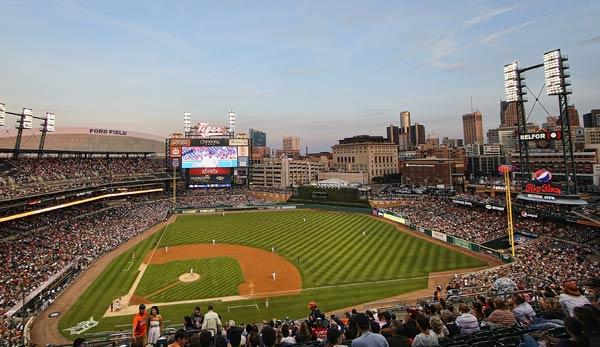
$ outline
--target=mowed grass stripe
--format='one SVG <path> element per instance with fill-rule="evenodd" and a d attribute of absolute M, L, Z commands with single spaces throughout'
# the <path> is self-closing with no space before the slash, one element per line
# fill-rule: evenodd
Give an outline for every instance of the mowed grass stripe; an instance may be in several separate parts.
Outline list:
<path fill-rule="evenodd" d="M 316 299 L 325 311 L 388 297 L 427 286 L 427 271 L 439 271 L 485 265 L 478 260 L 399 231 L 392 225 L 366 215 L 307 210 L 290 211 L 273 211 L 203 215 L 182 215 L 171 225 L 161 241 L 159 247 L 189 244 L 210 243 L 213 238 L 219 243 L 240 244 L 267 250 L 276 244 L 277 253 L 296 265 L 302 275 L 304 288 L 336 286 L 328 289 L 306 290 L 299 295 L 271 298 L 271 308 L 265 310 L 262 300 L 248 300 L 223 304 L 213 303 L 227 319 L 254 321 L 286 316 L 301 317 L 305 315 L 306 302 Z M 61 320 L 61 327 L 69 327 L 91 317 L 100 318 L 112 300 L 127 293 L 136 275 L 140 259 L 136 259 L 130 272 L 122 272 L 128 261 L 125 257 L 118 257 L 98 277 L 74 307 Z M 206 288 L 198 289 L 183 286 L 155 295 L 161 301 L 174 301 L 198 298 L 198 294 L 206 296 L 223 296 L 228 291 L 222 282 L 233 275 L 227 265 L 213 265 L 218 269 L 214 280 L 205 280 Z M 183 316 L 191 312 L 194 305 L 165 307 L 165 318 L 179 322 Z M 129 323 L 130 317 L 101 319 L 100 325 L 89 331 L 112 330 L 115 324 Z M 255 302 L 262 308 L 256 311 L 226 313 L 226 307 Z M 147 254 L 158 240 L 158 235 L 135 246 L 137 255 Z M 378 282 L 389 279 L 407 279 L 391 282 Z M 362 235 L 363 230 L 367 230 L 367 236 Z M 215 295 L 215 290 L 223 295 Z M 353 285 L 360 282 L 365 285 Z"/>
<path fill-rule="evenodd" d="M 157 302 L 164 302 L 197 299 L 235 295 L 238 294 L 238 287 L 244 280 L 237 260 L 229 257 L 219 257 L 217 258 L 174 261 L 164 264 L 152 264 L 148 266 L 136 290 L 136 294 Z M 185 283 L 178 280 L 180 275 L 188 273 L 191 269 L 202 277 L 198 281 Z M 156 292 L 172 284 L 176 284 L 166 291 Z"/>

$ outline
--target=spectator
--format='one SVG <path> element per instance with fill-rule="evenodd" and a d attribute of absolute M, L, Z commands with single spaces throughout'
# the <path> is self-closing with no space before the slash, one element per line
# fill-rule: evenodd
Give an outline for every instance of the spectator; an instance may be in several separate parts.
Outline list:
<path fill-rule="evenodd" d="M 132 334 L 133 340 L 142 341 L 144 344 L 146 341 L 147 332 L 148 326 L 147 328 L 148 315 L 146 311 L 145 312 L 146 306 L 142 303 L 139 307 L 138 313 L 133 317 L 132 326 Z"/>
<path fill-rule="evenodd" d="M 436 316 L 432 316 L 434 317 L 431 317 L 429 323 L 433 332 L 434 332 L 438 339 L 439 338 L 443 338 L 448 337 L 449 333 L 448 329 L 444 325 L 440 317 Z"/>
<path fill-rule="evenodd" d="M 586 333 L 583 323 L 577 319 L 572 317 L 566 317 L 564 323 L 565 321 L 565 327 L 571 338 L 565 339 L 561 339 L 557 345 L 557 347 L 591 347 L 590 343 L 589 338 Z"/>
<path fill-rule="evenodd" d="M 193 327 L 198 330 L 202 329 L 202 324 L 204 319 L 204 315 L 201 312 L 200 306 L 196 306 L 194 310 L 194 311 L 190 317 L 192 322 Z"/>
<path fill-rule="evenodd" d="M 290 336 L 290 332 L 289 327 L 287 324 L 283 324 L 281 327 L 282 340 L 281 341 L 282 344 L 287 344 L 292 345 L 296 344 L 296 341 L 294 337 L 292 336 Z"/>
<path fill-rule="evenodd" d="M 163 320 L 159 310 L 157 306 L 152 306 L 150 311 L 150 315 L 148 317 L 148 343 L 155 345 L 162 333 L 163 329 Z"/>
<path fill-rule="evenodd" d="M 276 331 L 271 327 L 267 325 L 263 327 L 261 334 L 262 343 L 263 343 L 265 347 L 271 347 L 275 345 L 276 339 Z"/>
<path fill-rule="evenodd" d="M 520 294 L 516 293 L 512 295 L 512 301 L 515 306 L 513 310 L 513 314 L 517 322 L 523 326 L 527 326 L 532 323 L 536 315 L 535 311 L 533 309 L 530 304 L 525 301 L 524 297 Z"/>
<path fill-rule="evenodd" d="M 421 313 L 417 315 L 415 320 L 418 328 L 420 332 L 415 338 L 412 343 L 412 346 L 415 347 L 438 346 L 438 338 L 435 333 L 431 330 L 428 317 L 425 314 Z"/>
<path fill-rule="evenodd" d="M 208 330 L 210 331 L 212 336 L 214 337 L 217 332 L 220 332 L 222 325 L 221 321 L 218 315 L 218 314 L 213 311 L 213 307 L 210 303 L 208 306 L 208 312 L 205 314 L 202 326 L 203 331 L 204 330 Z"/>
<path fill-rule="evenodd" d="M 566 281 L 563 286 L 564 293 L 560 294 L 559 301 L 569 316 L 573 316 L 573 311 L 575 307 L 580 307 L 586 304 L 590 304 L 589 300 L 585 296 L 581 295 L 581 293 L 575 282 L 576 281 Z"/>
<path fill-rule="evenodd" d="M 73 347 L 83 347 L 85 344 L 85 339 L 81 338 L 76 338 L 73 343 Z"/>
<path fill-rule="evenodd" d="M 461 331 L 460 329 L 456 324 L 454 315 L 448 310 L 442 310 L 440 316 L 444 325 L 446 328 L 450 337 L 454 336 L 459 335 Z"/>
<path fill-rule="evenodd" d="M 399 321 L 394 321 L 392 328 L 392 335 L 386 339 L 390 347 L 407 347 L 411 346 L 410 340 L 404 335 L 404 331 L 402 326 Z"/>
<path fill-rule="evenodd" d="M 459 304 L 459 312 L 462 314 L 456 318 L 455 324 L 460 330 L 461 334 L 467 335 L 471 335 L 476 332 L 480 330 L 479 325 L 477 318 L 473 315 L 469 313 L 469 308 L 465 303 Z"/>
<path fill-rule="evenodd" d="M 342 339 L 342 335 L 338 329 L 336 328 L 329 328 L 327 331 L 327 340 L 325 346 L 328 347 L 346 347 L 343 345 L 341 345 Z"/>
<path fill-rule="evenodd" d="M 515 318 L 509 309 L 508 309 L 504 300 L 500 298 L 496 298 L 494 301 L 494 305 L 495 309 L 489 317 L 485 320 L 486 324 L 492 329 L 503 327 L 513 327 L 516 323 Z"/>
<path fill-rule="evenodd" d="M 354 347 L 389 347 L 388 343 L 382 335 L 369 332 L 370 326 L 371 325 L 368 316 L 362 313 L 356 314 L 355 320 L 357 327 L 360 332 L 360 336 L 353 340 L 351 346 Z"/>
<path fill-rule="evenodd" d="M 174 342 L 168 345 L 170 347 L 185 347 L 185 346 L 187 342 L 188 336 L 187 332 L 183 329 L 180 329 L 175 332 L 174 338 Z"/>

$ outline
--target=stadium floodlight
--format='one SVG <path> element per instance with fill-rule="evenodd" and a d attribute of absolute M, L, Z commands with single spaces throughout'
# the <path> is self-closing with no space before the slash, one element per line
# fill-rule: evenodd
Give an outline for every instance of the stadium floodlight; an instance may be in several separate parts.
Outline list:
<path fill-rule="evenodd" d="M 236 113 L 230 110 L 229 115 L 228 113 L 229 121 L 229 130 L 232 135 L 235 131 Z"/>
<path fill-rule="evenodd" d="M 184 112 L 184 132 L 186 132 L 186 133 L 191 131 L 191 114 L 189 111 L 185 111 L 187 112 Z"/>
<path fill-rule="evenodd" d="M 521 100 L 521 96 L 523 95 L 520 75 L 517 62 L 513 62 L 504 66 L 505 93 L 505 97 L 507 102 L 515 102 Z"/>
<path fill-rule="evenodd" d="M 33 123 L 33 110 L 29 108 L 23 108 L 22 115 L 22 122 L 21 127 L 24 129 L 32 129 Z"/>
<path fill-rule="evenodd" d="M 4 103 L 0 103 L 0 126 L 5 126 L 6 111 L 6 107 Z"/>
<path fill-rule="evenodd" d="M 55 114 L 53 113 L 47 112 L 46 115 L 46 119 L 44 129 L 48 132 L 54 132 L 55 130 Z"/>
<path fill-rule="evenodd" d="M 566 93 L 566 87 L 569 83 L 565 81 L 565 75 L 568 77 L 565 73 L 565 70 L 568 69 L 568 65 L 562 63 L 568 59 L 561 56 L 560 49 L 550 51 L 545 53 L 543 58 L 545 83 L 546 85 L 547 95 L 558 95 Z"/>

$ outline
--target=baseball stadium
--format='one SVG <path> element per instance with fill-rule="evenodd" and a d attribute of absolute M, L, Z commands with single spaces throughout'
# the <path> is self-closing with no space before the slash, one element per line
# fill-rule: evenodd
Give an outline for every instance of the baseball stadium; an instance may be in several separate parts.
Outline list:
<path fill-rule="evenodd" d="M 366 316 L 369 329 L 389 337 L 415 339 L 423 325 L 423 317 L 439 317 L 443 327 L 456 330 L 439 338 L 439 345 L 516 346 L 525 334 L 542 330 L 557 338 L 567 335 L 566 327 L 555 319 L 533 320 L 554 309 L 591 310 L 598 294 L 598 228 L 593 222 L 596 210 L 578 206 L 568 211 L 564 206 L 517 200 L 510 206 L 500 193 L 485 194 L 472 189 L 461 192 L 386 184 L 370 184 L 359 187 L 336 187 L 305 183 L 279 189 L 250 185 L 252 141 L 225 128 L 212 128 L 201 125 L 167 139 L 124 130 L 69 128 L 47 133 L 45 149 L 31 144 L 43 142 L 38 134 L 8 134 L 0 143 L 25 145 L 4 150 L 5 156 L 0 160 L 2 271 L 0 275 L 0 309 L 2 313 L 2 346 L 35 345 L 68 346 L 82 341 L 93 346 L 150 344 L 164 345 L 180 338 L 182 330 L 190 340 L 223 336 L 231 343 L 241 334 L 250 346 L 258 333 L 266 341 L 272 330 L 277 338 L 293 337 L 296 345 L 321 345 L 332 339 L 349 344 L 365 326 L 361 320 Z M 469 334 L 465 320 L 471 317 L 485 323 Z M 511 312 L 509 323 L 496 319 L 500 310 Z M 507 233 L 507 209 L 511 210 L 514 233 Z M 564 296 L 578 298 L 583 305 L 562 302 Z"/>

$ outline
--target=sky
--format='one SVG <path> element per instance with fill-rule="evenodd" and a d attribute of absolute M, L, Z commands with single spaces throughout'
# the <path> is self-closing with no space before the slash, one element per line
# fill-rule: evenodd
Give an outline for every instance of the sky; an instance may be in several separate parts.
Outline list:
<path fill-rule="evenodd" d="M 0 0 L 0 100 L 12 112 L 28 106 L 37 114 L 55 112 L 57 126 L 87 126 L 140 131 L 163 136 L 183 130 L 183 112 L 189 108 L 193 121 L 226 124 L 228 110 L 236 111 L 238 132 L 253 128 L 267 131 L 269 147 L 280 148 L 283 135 L 300 136 L 302 149 L 307 145 L 311 152 L 327 150 L 341 138 L 359 134 L 384 135 L 387 124 L 399 124 L 399 112 L 409 109 L 413 121 L 425 124 L 427 135 L 463 138 L 461 115 L 473 109 L 483 112 L 484 131 L 499 124 L 499 101 L 503 96 L 503 65 L 516 60 L 522 67 L 541 63 L 544 52 L 559 48 L 569 57 L 573 95 L 569 99 L 582 114 L 600 106 L 600 1 L 214 1 L 22 1 Z M 543 123 L 547 113 L 557 115 L 558 98 L 544 96 L 542 69 L 526 74 L 526 84 L 531 90 L 525 107 L 531 121 Z M 541 107 L 535 100 L 541 90 Z"/>

